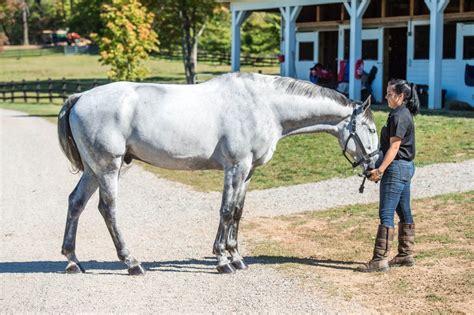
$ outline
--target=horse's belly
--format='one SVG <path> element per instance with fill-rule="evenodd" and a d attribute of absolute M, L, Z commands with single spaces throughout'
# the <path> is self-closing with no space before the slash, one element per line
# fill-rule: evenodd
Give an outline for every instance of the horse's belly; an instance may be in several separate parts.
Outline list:
<path fill-rule="evenodd" d="M 136 144 L 130 147 L 128 153 L 131 157 L 162 168 L 177 170 L 195 170 L 218 169 L 222 169 L 221 165 L 213 159 L 211 150 L 198 150 L 188 147 L 189 150 L 185 150 L 178 145 L 167 148 L 162 147 L 158 148 L 148 143 L 139 143 L 141 144 Z"/>

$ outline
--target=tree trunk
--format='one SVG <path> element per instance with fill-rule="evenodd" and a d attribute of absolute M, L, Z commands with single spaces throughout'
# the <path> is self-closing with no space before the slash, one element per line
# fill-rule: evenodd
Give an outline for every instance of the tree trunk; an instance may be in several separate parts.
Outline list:
<path fill-rule="evenodd" d="M 22 9 L 23 27 L 23 45 L 29 45 L 28 25 L 28 6 L 26 2 L 26 0 L 24 0 L 22 4 Z"/>
<path fill-rule="evenodd" d="M 183 34 L 182 43 L 183 59 L 186 78 L 186 82 L 189 84 L 196 84 L 195 79 L 196 75 L 195 70 L 195 65 L 192 54 L 193 54 L 194 38 L 191 34 L 192 28 L 188 10 L 185 2 L 180 8 L 180 14 L 182 25 L 182 30 Z"/>

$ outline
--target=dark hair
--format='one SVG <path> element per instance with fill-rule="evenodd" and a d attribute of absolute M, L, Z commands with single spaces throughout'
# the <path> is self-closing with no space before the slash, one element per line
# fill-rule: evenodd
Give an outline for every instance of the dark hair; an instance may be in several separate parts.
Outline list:
<path fill-rule="evenodd" d="M 417 91 L 416 85 L 414 83 L 410 83 L 405 80 L 397 79 L 392 79 L 388 82 L 388 86 L 393 88 L 396 94 L 402 94 L 403 92 L 404 98 L 404 103 L 409 110 L 413 116 L 417 115 L 419 111 L 420 104 L 418 96 Z"/>

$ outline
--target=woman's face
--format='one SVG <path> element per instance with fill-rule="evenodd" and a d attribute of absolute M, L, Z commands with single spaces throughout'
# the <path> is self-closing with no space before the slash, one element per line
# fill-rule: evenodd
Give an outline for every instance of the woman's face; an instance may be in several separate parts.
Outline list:
<path fill-rule="evenodd" d="M 387 92 L 385 97 L 388 103 L 388 106 L 393 109 L 397 108 L 398 107 L 403 104 L 404 96 L 404 94 L 403 93 L 397 94 L 394 89 L 393 86 L 389 86 L 388 85 L 386 93 Z"/>

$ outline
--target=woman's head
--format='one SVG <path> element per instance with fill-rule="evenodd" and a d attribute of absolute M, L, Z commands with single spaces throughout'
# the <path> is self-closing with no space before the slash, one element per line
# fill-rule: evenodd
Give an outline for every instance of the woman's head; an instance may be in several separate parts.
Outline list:
<path fill-rule="evenodd" d="M 388 82 L 386 98 L 390 108 L 396 108 L 401 105 L 405 104 L 413 116 L 417 114 L 419 110 L 419 100 L 416 89 L 416 85 L 412 83 L 408 83 L 406 80 L 397 79 L 393 79 Z"/>

